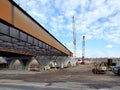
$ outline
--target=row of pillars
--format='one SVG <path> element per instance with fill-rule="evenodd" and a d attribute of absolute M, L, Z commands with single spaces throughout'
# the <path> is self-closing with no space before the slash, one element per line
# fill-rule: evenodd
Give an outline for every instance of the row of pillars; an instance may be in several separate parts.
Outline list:
<path fill-rule="evenodd" d="M 33 68 L 37 67 L 36 68 L 44 67 L 42 66 L 47 66 L 51 64 L 54 66 L 55 62 L 57 66 L 57 67 L 61 67 L 62 68 L 67 67 L 68 62 L 69 64 L 70 58 L 71 57 L 63 56 L 41 56 L 39 57 L 24 57 L 26 58 L 22 57 L 24 58 L 19 57 L 15 58 L 16 57 L 8 58 L 7 59 L 8 64 L 9 68 L 9 69 L 14 70 L 14 69 L 19 70 L 28 70 L 33 67 Z"/>

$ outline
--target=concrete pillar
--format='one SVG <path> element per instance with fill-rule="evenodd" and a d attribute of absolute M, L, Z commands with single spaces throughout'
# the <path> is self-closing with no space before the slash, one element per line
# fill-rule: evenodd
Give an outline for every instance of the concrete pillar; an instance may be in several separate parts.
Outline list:
<path fill-rule="evenodd" d="M 37 61 L 38 59 L 38 61 L 41 65 L 42 66 L 47 66 L 48 64 L 51 60 L 51 56 L 38 56 L 40 57 L 35 57 Z"/>
<path fill-rule="evenodd" d="M 62 67 L 60 68 L 71 66 L 75 66 L 77 61 L 78 60 L 74 60 L 72 57 L 64 56 L 59 56 L 56 60 L 58 67 Z"/>
<path fill-rule="evenodd" d="M 32 59 L 28 59 L 25 65 L 25 70 L 30 70 L 31 65 L 34 60 L 38 62 L 38 64 L 37 69 L 39 67 L 40 70 L 40 66 L 41 66 L 39 61 L 34 57 L 30 58 Z M 35 67 L 34 68 L 35 70 Z"/>
<path fill-rule="evenodd" d="M 22 70 L 24 70 L 26 65 L 29 60 L 31 60 L 32 57 L 24 56 L 22 57 L 6 57 L 6 60 L 8 64 L 9 68 L 9 69 L 13 70 L 11 69 L 15 69 L 15 66 L 13 66 L 17 63 L 19 63 Z"/>
<path fill-rule="evenodd" d="M 65 64 L 64 66 L 65 59 L 66 61 L 67 56 L 58 56 L 56 60 L 57 64 L 57 67 L 62 68 L 64 68 Z"/>
<path fill-rule="evenodd" d="M 12 70 L 23 70 L 24 69 L 24 65 L 22 61 L 23 60 L 17 59 L 11 59 L 9 63 L 9 69 Z"/>

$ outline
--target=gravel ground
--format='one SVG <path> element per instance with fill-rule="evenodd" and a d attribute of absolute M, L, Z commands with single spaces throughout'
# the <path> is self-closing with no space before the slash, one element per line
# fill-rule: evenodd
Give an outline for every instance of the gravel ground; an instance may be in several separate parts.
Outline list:
<path fill-rule="evenodd" d="M 111 72 L 109 71 L 105 74 L 93 74 L 92 71 L 92 66 L 90 65 L 77 65 L 79 66 L 64 69 L 55 71 L 44 71 L 37 72 L 19 71 L 12 71 L 8 70 L 4 71 L 0 71 L 0 83 L 16 83 L 20 84 L 24 82 L 25 83 L 41 83 L 45 85 L 43 86 L 51 86 L 66 87 L 75 88 L 84 87 L 88 87 L 97 90 L 99 89 L 110 90 L 110 88 L 118 87 L 118 88 L 114 90 L 120 90 L 119 85 L 120 87 L 120 76 L 115 75 Z M 105 89 L 106 88 L 108 89 Z"/>

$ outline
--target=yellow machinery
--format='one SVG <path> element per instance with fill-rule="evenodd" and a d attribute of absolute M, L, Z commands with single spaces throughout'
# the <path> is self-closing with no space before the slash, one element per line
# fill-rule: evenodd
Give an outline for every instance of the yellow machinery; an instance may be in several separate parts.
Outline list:
<path fill-rule="evenodd" d="M 93 73 L 96 74 L 105 74 L 107 70 L 107 63 L 103 62 L 99 63 L 101 64 L 94 63 L 94 68 L 92 70 Z"/>

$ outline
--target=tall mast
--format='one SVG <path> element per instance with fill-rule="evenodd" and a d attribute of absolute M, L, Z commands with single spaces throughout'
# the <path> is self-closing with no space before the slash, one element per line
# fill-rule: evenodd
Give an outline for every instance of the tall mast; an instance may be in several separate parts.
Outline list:
<path fill-rule="evenodd" d="M 82 64 L 84 64 L 85 52 L 85 36 L 83 36 L 82 47 Z"/>
<path fill-rule="evenodd" d="M 74 15 L 73 17 L 73 39 L 74 51 L 73 57 L 76 58 L 76 35 L 75 26 Z"/>

